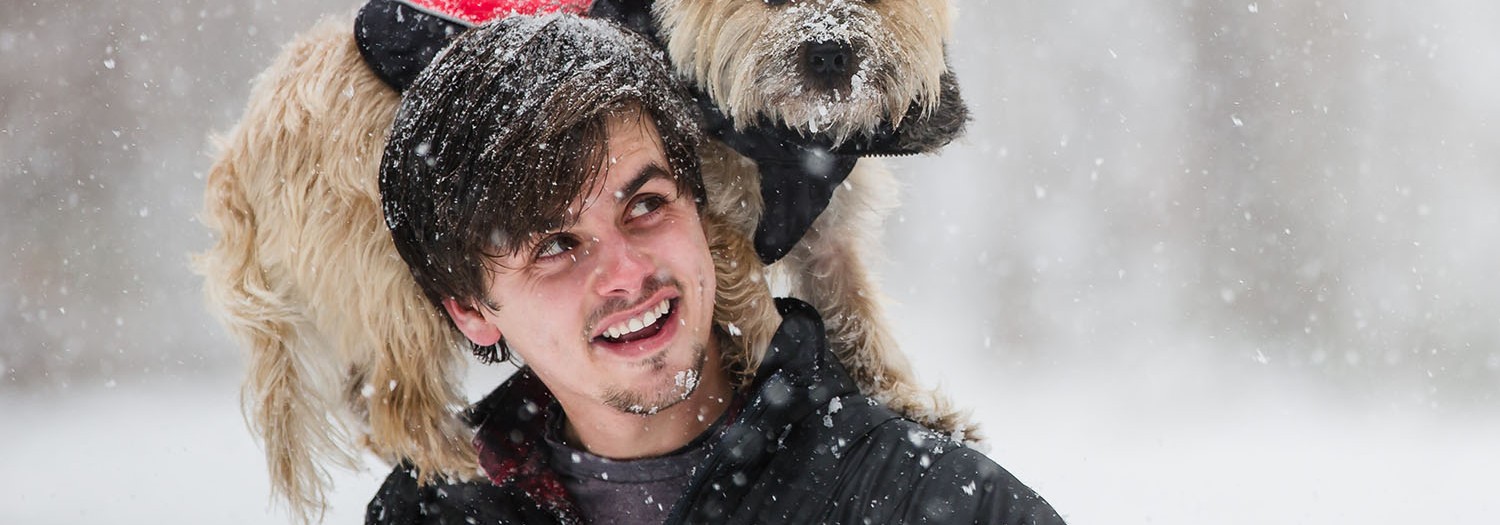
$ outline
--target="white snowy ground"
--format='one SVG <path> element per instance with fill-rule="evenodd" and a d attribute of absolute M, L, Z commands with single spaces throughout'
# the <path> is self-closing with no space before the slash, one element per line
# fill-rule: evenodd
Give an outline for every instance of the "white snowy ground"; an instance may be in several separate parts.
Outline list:
<path fill-rule="evenodd" d="M 1220 366 L 1176 360 L 1097 369 L 1019 370 L 979 356 L 975 342 L 930 337 L 935 323 L 909 318 L 902 335 L 926 334 L 921 354 L 914 356 L 926 380 L 943 384 L 961 403 L 974 406 L 990 437 L 990 455 L 1044 495 L 1074 524 L 1493 524 L 1500 516 L 1500 417 L 1430 410 L 1378 409 L 1328 401 L 1325 396 L 1257 375 L 1252 367 L 1227 372 Z M 264 466 L 237 410 L 236 376 L 219 377 L 123 380 L 114 385 L 77 385 L 57 399 L 0 399 L 0 524 L 287 523 L 285 512 L 270 506 Z M 359 523 L 364 506 L 382 479 L 384 467 L 373 465 L 364 473 L 339 472 L 326 523 Z M 496 370 L 475 370 L 476 382 L 494 384 Z"/>

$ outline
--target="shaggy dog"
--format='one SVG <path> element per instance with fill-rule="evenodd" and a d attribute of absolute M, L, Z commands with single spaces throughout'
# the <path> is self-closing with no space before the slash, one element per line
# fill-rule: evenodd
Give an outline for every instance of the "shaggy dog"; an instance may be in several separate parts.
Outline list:
<path fill-rule="evenodd" d="M 813 144 L 796 175 L 817 177 L 822 152 L 891 155 L 934 151 L 959 134 L 968 116 L 943 54 L 952 12 L 946 0 L 768 0 L 763 2 L 680 0 L 657 0 L 652 8 L 658 35 L 679 73 L 709 96 L 714 110 L 729 116 L 733 133 L 750 127 L 791 129 L 787 140 Z M 834 351 L 868 395 L 931 427 L 952 432 L 971 430 L 936 392 L 919 389 L 885 325 L 878 291 L 866 265 L 874 261 L 884 218 L 896 204 L 897 181 L 879 160 L 860 159 L 807 231 L 771 269 L 795 296 L 807 300 L 825 317 Z M 711 210 L 756 239 L 761 262 L 782 254 L 783 250 L 765 246 L 764 221 L 787 211 L 764 201 L 764 163 L 760 166 L 719 142 L 709 141 L 703 151 L 703 170 Z M 767 341 L 776 328 L 774 321 L 750 327 L 751 341 Z M 758 264 L 754 259 L 741 259 L 736 264 Z M 776 317 L 752 316 L 753 322 Z"/>
<path fill-rule="evenodd" d="M 243 402 L 252 427 L 264 444 L 274 489 L 303 518 L 320 510 L 328 478 L 321 462 L 357 466 L 358 443 L 390 463 L 409 461 L 424 476 L 474 477 L 477 467 L 460 388 L 468 343 L 420 290 L 395 252 L 380 209 L 378 163 L 400 96 L 369 67 L 346 20 L 324 20 L 290 44 L 257 81 L 242 121 L 224 138 L 208 175 L 203 222 L 219 234 L 216 245 L 197 259 L 212 307 L 251 351 Z M 618 19 L 657 36 L 680 71 L 726 116 L 730 133 L 776 128 L 820 151 L 855 154 L 928 152 L 955 137 L 966 116 L 942 54 L 951 14 L 945 0 L 763 0 L 658 0 L 653 7 L 640 2 L 597 2 Z M 821 215 L 777 266 L 793 293 L 816 305 L 828 321 L 836 351 L 865 391 L 896 409 L 941 430 L 963 432 L 964 424 L 935 394 L 916 388 L 910 370 L 882 324 L 878 295 L 864 266 L 874 249 L 882 217 L 895 203 L 896 182 L 877 161 L 860 159 Z M 744 348 L 763 351 L 779 323 L 763 269 L 766 257 L 751 244 L 765 205 L 757 165 L 724 144 L 709 140 L 702 151 L 710 205 L 706 220 L 721 285 L 714 319 Z M 754 371 L 760 355 L 740 351 L 738 369 Z M 652 9 L 642 29 L 639 9 Z"/>

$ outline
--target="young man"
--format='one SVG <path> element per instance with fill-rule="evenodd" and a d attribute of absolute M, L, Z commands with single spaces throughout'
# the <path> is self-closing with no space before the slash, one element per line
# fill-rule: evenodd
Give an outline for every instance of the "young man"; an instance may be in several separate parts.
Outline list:
<path fill-rule="evenodd" d="M 519 358 L 526 365 L 471 411 L 485 481 L 421 486 L 405 466 L 393 472 L 367 510 L 369 523 L 1062 523 L 1047 503 L 992 461 L 865 398 L 828 350 L 820 317 L 809 306 L 791 299 L 778 302 L 783 322 L 758 370 L 733 370 L 745 351 L 714 320 L 715 295 L 720 283 L 711 253 L 696 153 L 697 129 L 689 102 L 657 52 L 641 38 L 604 22 L 556 16 L 543 18 L 510 17 L 458 37 L 407 92 L 382 164 L 381 188 L 387 220 L 399 252 L 426 293 L 476 346 Z"/>

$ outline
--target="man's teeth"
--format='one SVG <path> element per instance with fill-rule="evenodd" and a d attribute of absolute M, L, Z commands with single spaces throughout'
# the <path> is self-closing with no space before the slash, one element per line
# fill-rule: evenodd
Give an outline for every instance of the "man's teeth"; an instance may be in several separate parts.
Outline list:
<path fill-rule="evenodd" d="M 622 322 L 607 329 L 603 335 L 608 338 L 615 339 L 634 333 L 654 324 L 663 316 L 667 314 L 670 308 L 669 300 L 664 300 L 654 308 L 642 313 L 639 317 Z"/>

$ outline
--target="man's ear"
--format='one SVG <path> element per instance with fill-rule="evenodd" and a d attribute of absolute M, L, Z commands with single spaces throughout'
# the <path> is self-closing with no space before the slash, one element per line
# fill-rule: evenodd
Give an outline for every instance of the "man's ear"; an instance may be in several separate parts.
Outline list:
<path fill-rule="evenodd" d="M 486 319 L 481 312 L 471 305 L 459 302 L 453 297 L 443 299 L 443 306 L 459 330 L 472 342 L 480 346 L 488 346 L 496 344 L 502 337 L 500 330 Z"/>

